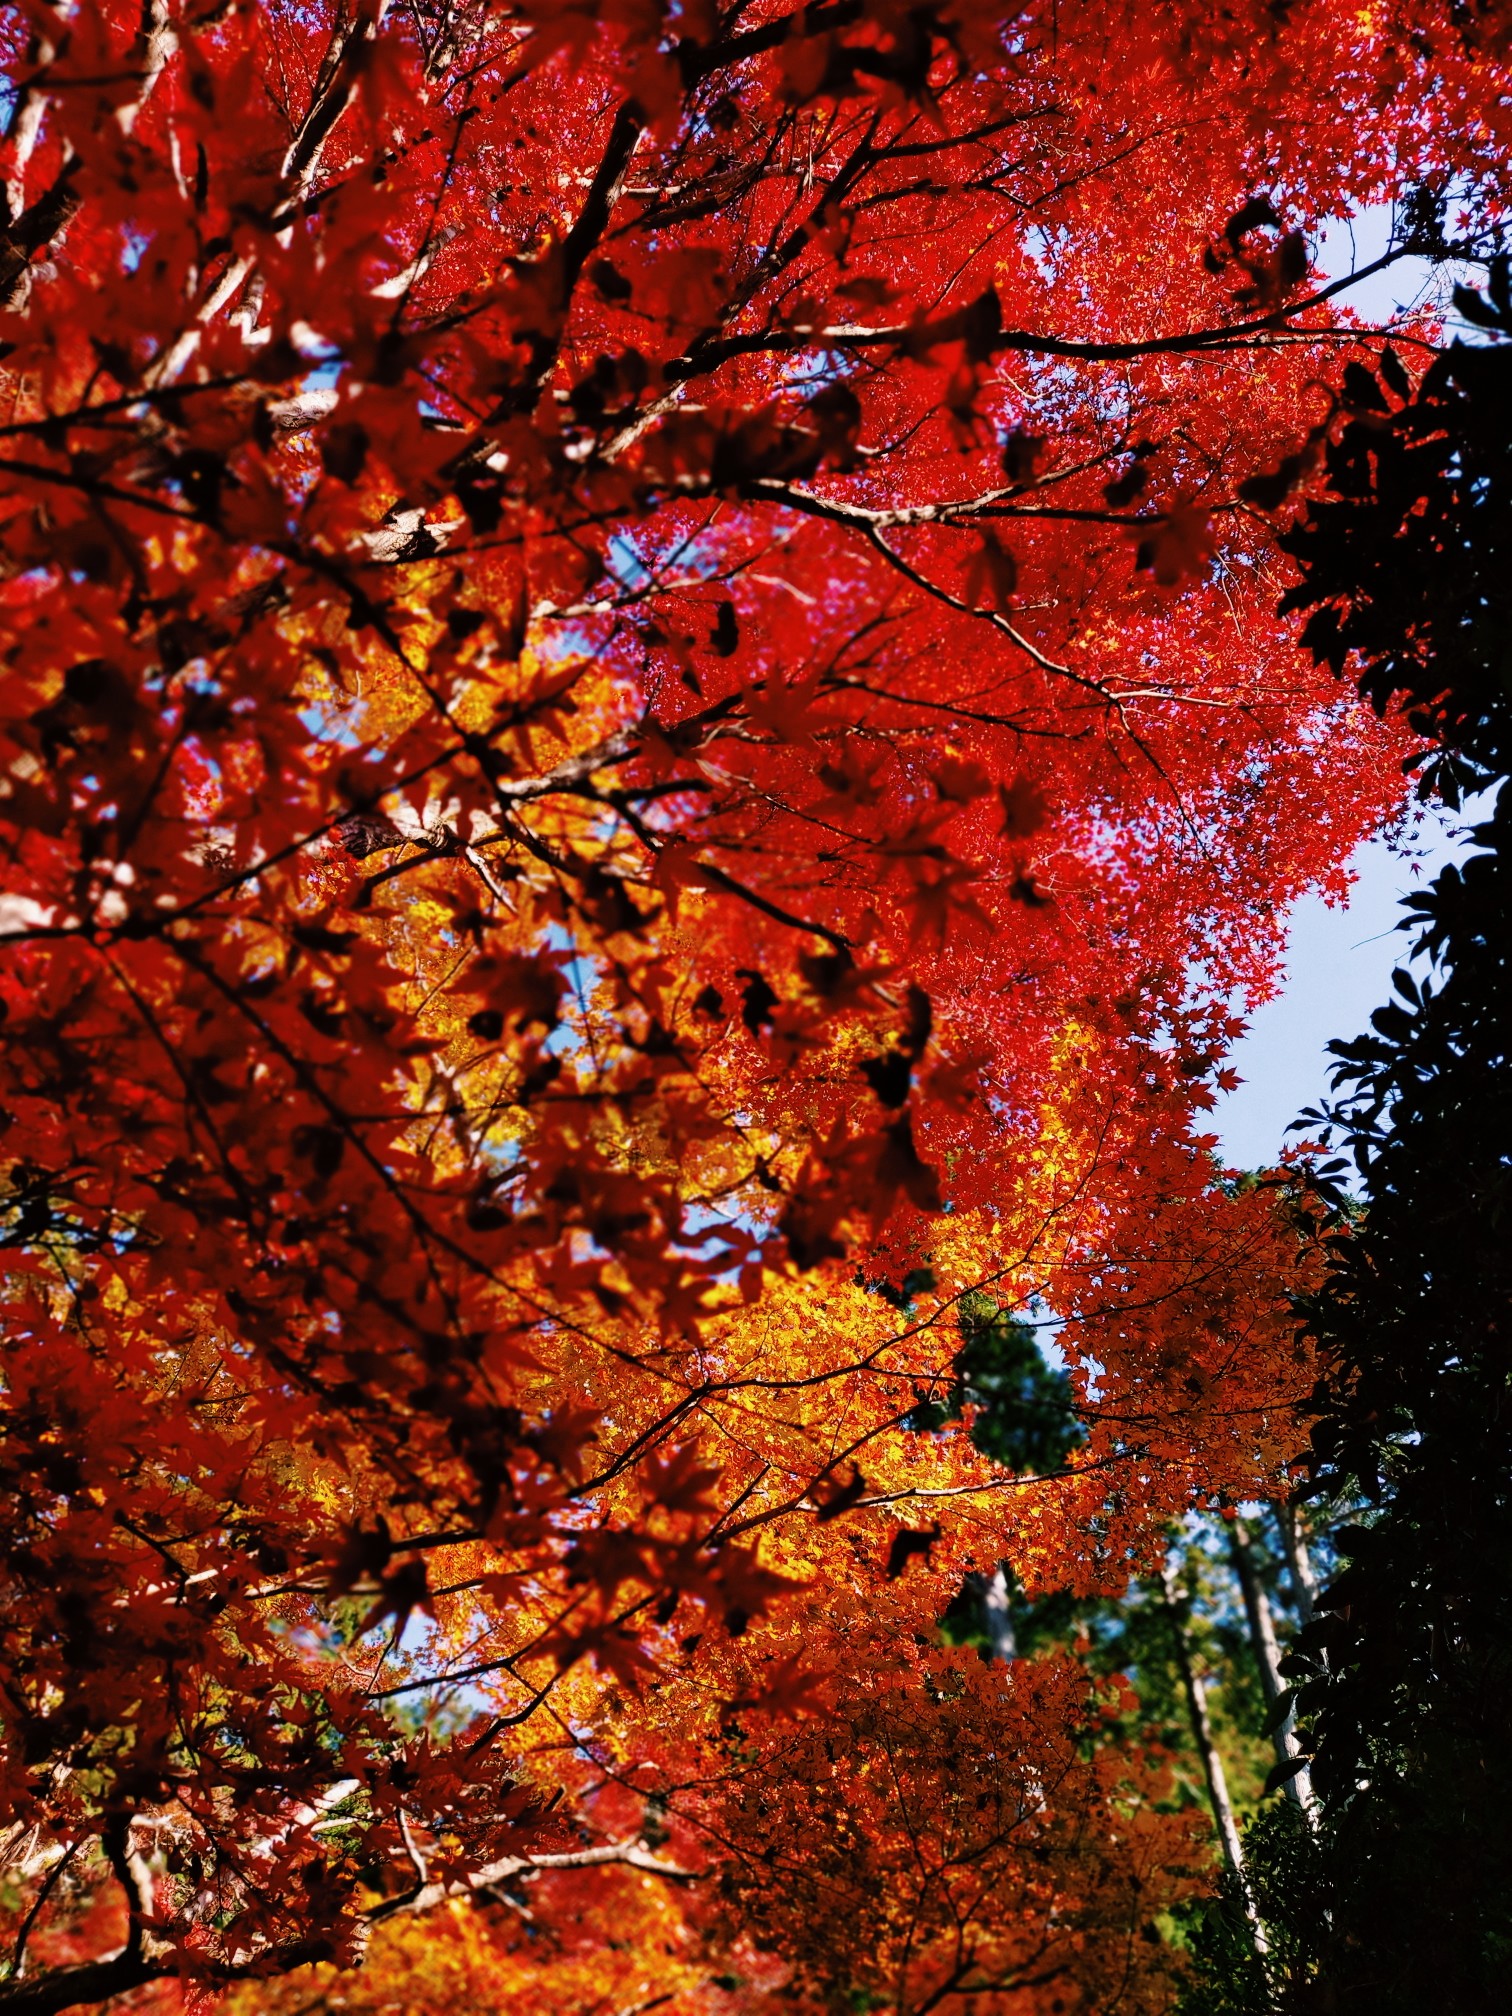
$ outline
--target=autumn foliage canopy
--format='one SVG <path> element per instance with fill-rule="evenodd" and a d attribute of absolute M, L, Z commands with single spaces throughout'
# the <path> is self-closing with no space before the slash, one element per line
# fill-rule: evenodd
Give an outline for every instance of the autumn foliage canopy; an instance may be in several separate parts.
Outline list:
<path fill-rule="evenodd" d="M 1406 191 L 1391 258 L 1484 228 L 1472 194 L 1512 139 L 1501 17 L 1430 0 L 1004 5 L 690 0 L 11 0 L 0 12 L 8 222 L 0 237 L 0 976 L 5 1612 L 0 1624 L 0 1769 L 20 1952 L 0 2009 L 57 2010 L 155 1982 L 261 1980 L 387 1942 L 372 2007 L 529 2007 L 549 1947 L 553 2008 L 812 2009 L 1161 2009 L 1172 1962 L 1152 1922 L 1191 1882 L 1188 1822 L 1158 1810 L 1162 1759 L 1098 1749 L 1105 1700 L 1068 1658 L 995 1667 L 938 1647 L 932 1626 L 963 1578 L 1007 1560 L 1026 1586 L 1103 1587 L 1151 1563 L 1175 1514 L 1281 1490 L 1315 1371 L 1287 1309 L 1298 1240 L 1274 1190 L 1218 1184 L 1203 1123 L 1241 1015 L 1271 980 L 1281 912 L 1400 802 L 1406 731 L 1374 720 L 1278 627 L 1276 527 L 1381 349 L 1314 265 L 1320 223 Z M 963 1296 L 1058 1325 L 1079 1426 L 1060 1462 L 1014 1468 L 978 1448 L 957 1373 Z"/>

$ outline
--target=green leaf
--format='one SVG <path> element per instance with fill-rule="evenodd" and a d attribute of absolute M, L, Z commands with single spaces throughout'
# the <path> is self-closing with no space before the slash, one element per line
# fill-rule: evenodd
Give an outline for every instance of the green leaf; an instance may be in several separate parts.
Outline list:
<path fill-rule="evenodd" d="M 1497 329 L 1502 326 L 1502 319 L 1493 307 L 1483 300 L 1479 293 L 1456 283 L 1452 295 L 1454 310 L 1467 321 L 1479 327 Z"/>
<path fill-rule="evenodd" d="M 1353 361 L 1346 365 L 1343 375 L 1343 388 L 1345 399 L 1351 407 L 1386 413 L 1390 408 L 1374 375 L 1358 362 Z"/>
<path fill-rule="evenodd" d="M 1309 1767 L 1310 1760 L 1304 1756 L 1298 1756 L 1277 1763 L 1266 1776 L 1264 1791 L 1267 1795 L 1279 1789 L 1290 1780 Z"/>
<path fill-rule="evenodd" d="M 1411 397 L 1411 381 L 1402 363 L 1393 349 L 1388 346 L 1382 351 L 1379 361 L 1381 375 L 1389 389 L 1401 399 L 1406 400 Z"/>
<path fill-rule="evenodd" d="M 1289 1687 L 1285 1689 L 1270 1703 L 1262 1724 L 1262 1734 L 1269 1735 L 1285 1721 L 1295 1703 L 1297 1690 Z"/>

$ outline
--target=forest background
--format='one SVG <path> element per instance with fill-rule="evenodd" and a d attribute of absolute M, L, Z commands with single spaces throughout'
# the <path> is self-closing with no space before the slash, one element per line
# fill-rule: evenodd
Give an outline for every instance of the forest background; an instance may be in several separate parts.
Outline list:
<path fill-rule="evenodd" d="M 1414 909 L 1443 984 L 1403 976 L 1304 1153 L 1269 1171 L 1224 1171 L 1209 1121 L 1247 1012 L 1273 987 L 1287 911 L 1419 795 L 1455 802 L 1506 774 L 1508 22 L 1496 5 L 816 5 L 458 0 L 12 0 L 0 12 L 7 222 L 0 239 L 0 580 L 6 1598 L 0 1653 L 8 2009 L 754 2011 L 1494 2008 L 1504 1974 L 1507 1631 L 1505 908 L 1501 814 Z M 1388 202 L 1395 222 L 1378 259 L 1455 267 L 1472 351 L 1425 311 L 1373 328 L 1314 262 L 1327 223 Z"/>

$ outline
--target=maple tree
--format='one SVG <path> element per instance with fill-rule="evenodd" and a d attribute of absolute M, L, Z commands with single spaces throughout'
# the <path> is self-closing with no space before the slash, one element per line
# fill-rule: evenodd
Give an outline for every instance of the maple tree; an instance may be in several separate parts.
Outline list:
<path fill-rule="evenodd" d="M 893 1589 L 925 1627 L 961 1577 L 1010 1556 L 1022 1577 L 1090 1587 L 1158 1554 L 1167 1518 L 1218 1493 L 1275 1493 L 1315 1368 L 1286 1313 L 1298 1242 L 1272 1193 L 1215 1186 L 1201 1125 L 1243 999 L 1268 985 L 1283 907 L 1398 802 L 1405 731 L 1356 707 L 1276 633 L 1272 513 L 1312 469 L 1370 341 L 1309 270 L 1315 223 L 1389 189 L 1417 188 L 1390 258 L 1481 244 L 1508 115 L 1495 9 L 1469 27 L 1447 7 L 1164 9 L 751 6 L 17 3 L 6 7 L 3 505 L 5 1499 L 11 1536 L 0 1701 L 17 1941 L 0 2008 L 61 2009 L 184 1972 L 227 1980 L 356 1953 L 369 1925 L 542 1867 L 566 1890 L 607 1865 L 682 1880 L 571 1766 L 579 1735 L 671 1764 L 727 1711 L 832 1714 L 842 1634 L 793 1636 L 802 1589 Z M 922 1410 L 958 1391 L 962 1295 L 1058 1315 L 1084 1437 L 1052 1479 L 1017 1474 Z M 1051 1844 L 1069 1912 L 1088 1911 L 1086 1866 Z M 954 1698 L 917 1672 L 897 1728 Z M 1457 220 L 1430 193 L 1450 170 L 1473 192 Z"/>
<path fill-rule="evenodd" d="M 974 2007 L 1096 2007 L 1121 1994 L 1132 2008 L 1165 2008 L 1178 1964 L 1153 1924 L 1197 1887 L 1203 1867 L 1202 1831 L 1189 1816 L 1160 1809 L 1171 1775 L 1163 1753 L 1131 1759 L 1099 1740 L 1100 1725 L 1132 1697 L 1125 1686 L 1096 1685 L 1070 1656 L 1007 1667 L 915 1645 L 911 1605 L 870 1590 L 832 1603 L 799 1606 L 802 1624 L 834 1634 L 841 1654 L 797 1720 L 730 1702 L 697 1751 L 686 1742 L 689 1701 L 674 1690 L 641 1706 L 635 1758 L 587 1766 L 580 1795 L 602 1831 L 644 1829 L 664 1868 L 619 1867 L 594 1875 L 544 1866 L 510 1895 L 505 1884 L 440 1925 L 397 1919 L 376 1929 L 360 1976 L 323 1968 L 231 1992 L 227 2013 L 292 2010 L 337 1997 L 354 2009 L 456 2006 L 499 2010 L 536 2004 L 641 2006 L 660 1992 L 680 2005 L 734 2012 L 875 2005 L 923 2010 L 969 1996 Z"/>

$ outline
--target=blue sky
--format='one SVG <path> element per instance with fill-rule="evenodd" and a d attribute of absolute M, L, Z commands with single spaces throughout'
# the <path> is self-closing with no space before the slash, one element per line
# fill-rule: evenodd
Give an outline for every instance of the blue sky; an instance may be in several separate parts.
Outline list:
<path fill-rule="evenodd" d="M 1411 860 L 1379 838 L 1366 843 L 1353 858 L 1357 878 L 1347 903 L 1330 908 L 1320 897 L 1305 898 L 1292 912 L 1285 977 L 1279 995 L 1256 1012 L 1229 1060 L 1245 1081 L 1234 1093 L 1222 1096 L 1205 1125 L 1219 1134 L 1224 1161 L 1245 1169 L 1276 1161 L 1290 1122 L 1328 1090 L 1326 1047 L 1333 1038 L 1351 1038 L 1367 1029 L 1371 1013 L 1389 997 L 1392 967 L 1405 963 L 1409 936 L 1397 930 L 1399 899 L 1426 885 L 1440 868 L 1467 851 L 1463 831 L 1476 817 L 1473 809 L 1455 816 L 1432 812 L 1410 845 Z"/>

